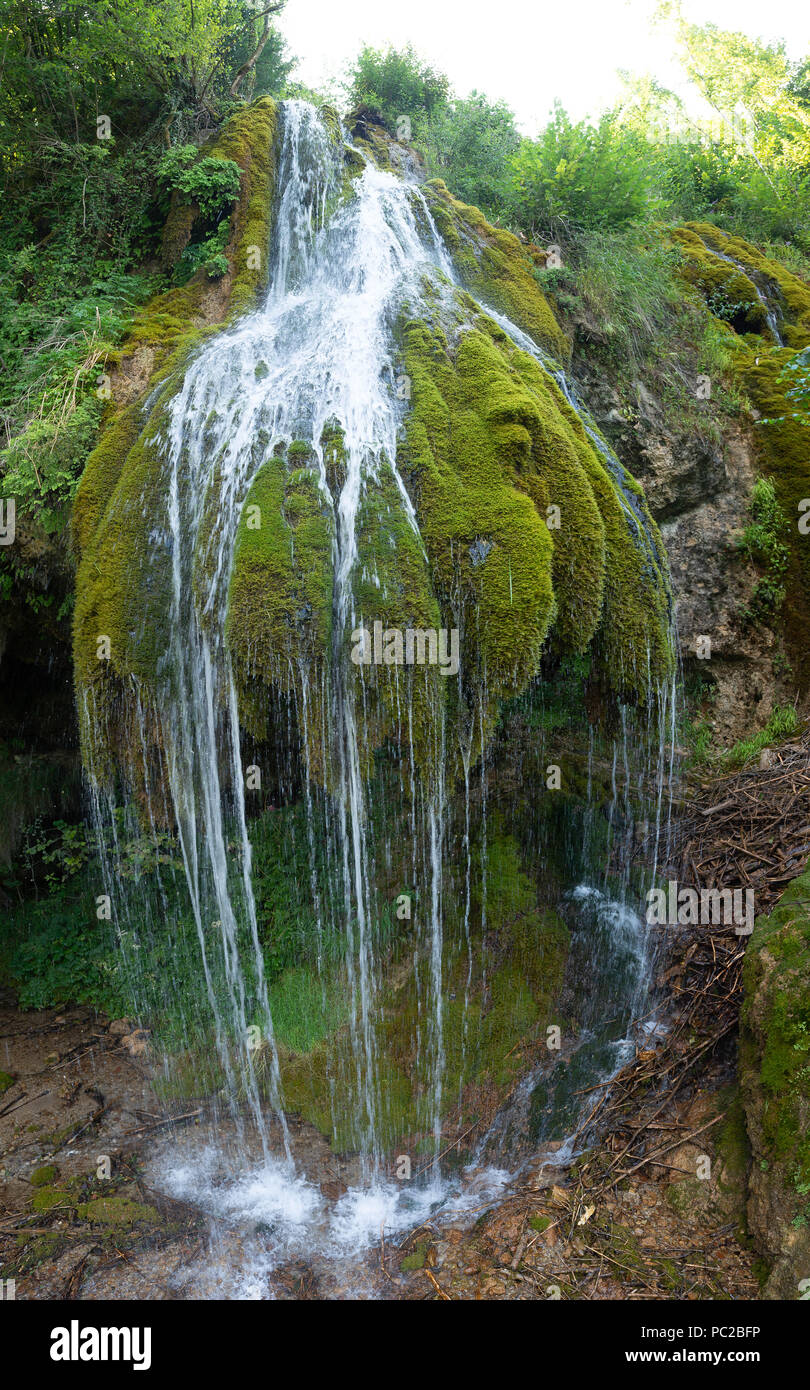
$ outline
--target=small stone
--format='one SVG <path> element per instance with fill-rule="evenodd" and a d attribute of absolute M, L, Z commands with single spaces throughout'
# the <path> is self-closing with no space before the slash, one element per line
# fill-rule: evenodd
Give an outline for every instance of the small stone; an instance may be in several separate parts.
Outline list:
<path fill-rule="evenodd" d="M 121 1039 L 122 1044 L 132 1057 L 146 1055 L 148 1049 L 148 1036 L 145 1030 L 139 1030 L 134 1031 Z"/>

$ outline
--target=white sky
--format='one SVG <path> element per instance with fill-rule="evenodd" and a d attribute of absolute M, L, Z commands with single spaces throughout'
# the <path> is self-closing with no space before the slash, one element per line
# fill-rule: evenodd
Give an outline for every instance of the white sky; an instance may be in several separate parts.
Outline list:
<path fill-rule="evenodd" d="M 576 120 L 608 108 L 620 92 L 619 68 L 655 76 L 667 86 L 685 90 L 666 29 L 651 25 L 657 0 L 480 0 L 304 0 L 290 0 L 278 23 L 299 63 L 295 78 L 319 90 L 334 85 L 365 42 L 375 47 L 401 46 L 410 41 L 417 51 L 448 75 L 459 96 L 477 88 L 493 100 L 504 99 L 516 113 L 521 129 L 532 136 L 544 124 L 557 97 Z M 683 0 L 683 11 L 690 21 L 741 31 L 768 41 L 784 40 L 791 58 L 804 57 L 810 48 L 810 25 L 803 0 Z"/>

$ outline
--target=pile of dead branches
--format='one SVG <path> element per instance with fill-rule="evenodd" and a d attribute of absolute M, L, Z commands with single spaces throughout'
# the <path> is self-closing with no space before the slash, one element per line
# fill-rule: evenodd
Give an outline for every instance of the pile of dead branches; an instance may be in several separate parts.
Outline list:
<path fill-rule="evenodd" d="M 676 824 L 670 868 L 680 887 L 753 889 L 757 914 L 769 912 L 790 880 L 802 871 L 810 856 L 810 730 L 802 738 L 766 752 L 766 767 L 756 765 L 718 779 L 687 804 Z"/>
<path fill-rule="evenodd" d="M 593 1089 L 590 1095 L 594 1102 L 581 1127 L 584 1140 L 600 1140 L 580 1172 L 586 1190 L 592 1182 L 602 1191 L 648 1165 L 667 1169 L 669 1151 L 695 1136 L 680 1133 L 672 1142 L 661 1143 L 665 1117 L 682 1096 L 690 1095 L 703 1081 L 708 1066 L 724 1055 L 723 1046 L 733 1039 L 738 1025 L 745 941 L 730 928 L 676 927 L 677 939 L 672 941 L 673 928 L 658 929 L 671 935 L 656 954 L 666 965 L 656 979 L 657 1004 L 653 1007 L 660 1017 L 662 993 L 666 990 L 668 1002 L 662 1035 L 646 1040 L 641 1019 L 635 1056 L 613 1079 Z"/>
<path fill-rule="evenodd" d="M 582 1184 L 603 1190 L 646 1166 L 666 1168 L 670 1151 L 695 1136 L 680 1132 L 672 1142 L 662 1142 L 663 1121 L 675 1102 L 703 1081 L 707 1069 L 730 1056 L 729 1046 L 736 1034 L 742 997 L 742 969 L 748 937 L 736 933 L 733 926 L 672 925 L 654 929 L 658 935 L 654 953 L 658 966 L 650 1017 L 664 1018 L 666 1033 L 645 1040 L 642 1019 L 635 1056 L 610 1082 L 594 1089 L 592 1109 L 582 1123 L 582 1139 L 598 1142 L 581 1171 Z M 753 889 L 756 915 L 770 911 L 791 879 L 801 872 L 810 856 L 810 733 L 769 752 L 763 764 L 743 769 L 702 786 L 675 823 L 668 874 L 683 889 Z"/>

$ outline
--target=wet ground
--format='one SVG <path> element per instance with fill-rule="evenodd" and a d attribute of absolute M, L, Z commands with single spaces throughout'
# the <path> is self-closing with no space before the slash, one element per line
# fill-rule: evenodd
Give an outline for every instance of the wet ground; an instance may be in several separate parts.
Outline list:
<path fill-rule="evenodd" d="M 590 1203 L 578 1184 L 577 1166 L 561 1167 L 554 1145 L 536 1153 L 513 1177 L 485 1167 L 440 1185 L 399 1183 L 393 1173 L 369 1183 L 356 1158 L 335 1156 L 322 1136 L 294 1118 L 288 1122 L 295 1169 L 285 1163 L 279 1126 L 270 1133 L 271 1154 L 224 1122 L 213 1146 L 208 1117 L 192 1104 L 169 1117 L 153 1093 L 148 1041 L 126 1022 L 102 1020 L 87 1008 L 21 1014 L 9 994 L 0 998 L 0 1124 L 0 1277 L 14 1279 L 17 1299 L 383 1298 L 388 1299 L 756 1298 L 752 1254 L 741 1235 L 740 1215 L 723 1195 L 700 1203 L 678 1200 L 691 1160 L 675 1149 L 668 1162 Z M 661 1119 L 676 1142 L 715 1101 L 706 1090 Z"/>

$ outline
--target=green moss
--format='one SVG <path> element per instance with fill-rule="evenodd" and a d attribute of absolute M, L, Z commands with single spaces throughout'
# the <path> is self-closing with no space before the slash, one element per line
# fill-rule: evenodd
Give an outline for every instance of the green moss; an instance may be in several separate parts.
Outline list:
<path fill-rule="evenodd" d="M 4 1266 L 4 1273 L 21 1275 L 29 1272 L 41 1265 L 54 1259 L 64 1243 L 58 1234 L 32 1237 L 24 1232 L 17 1237 L 17 1243 L 22 1252 L 11 1263 Z"/>
<path fill-rule="evenodd" d="M 477 689 L 485 687 L 490 695 L 489 721 L 503 697 L 518 693 L 537 672 L 541 650 L 550 636 L 560 653 L 582 652 L 595 638 L 609 684 L 627 698 L 637 698 L 671 667 L 665 562 L 655 528 L 638 498 L 633 508 L 607 469 L 554 381 L 532 357 L 516 348 L 487 316 L 480 314 L 452 342 L 442 330 L 414 320 L 401 327 L 405 368 L 411 383 L 412 403 L 400 462 L 416 509 L 445 623 L 460 626 L 465 674 Z M 649 544 L 638 517 L 644 516 L 653 544 Z"/>
<path fill-rule="evenodd" d="M 684 254 L 683 277 L 698 290 L 713 313 L 729 322 L 739 335 L 734 356 L 735 368 L 754 410 L 761 473 L 774 481 L 777 503 L 787 519 L 790 556 L 784 579 L 785 598 L 780 617 L 785 643 L 799 686 L 806 689 L 810 680 L 810 548 L 797 531 L 798 503 L 810 495 L 810 454 L 806 428 L 794 418 L 782 374 L 794 351 L 810 345 L 810 287 L 777 262 L 740 238 L 730 236 L 710 224 L 696 223 L 679 228 L 672 234 Z M 775 346 L 751 274 L 781 311 L 781 330 L 787 347 Z M 723 260 L 715 252 L 731 257 L 742 269 Z"/>
<path fill-rule="evenodd" d="M 731 235 L 710 224 L 695 223 L 687 225 L 687 231 L 691 231 L 710 248 L 730 257 L 756 277 L 773 296 L 782 302 L 785 334 L 788 345 L 804 346 L 810 333 L 810 287 L 780 264 L 775 258 L 768 257 L 742 238 Z"/>
<path fill-rule="evenodd" d="M 317 465 L 293 444 L 286 459 L 281 451 L 261 463 L 244 503 L 237 532 L 232 576 L 229 589 L 226 636 L 233 660 L 240 699 L 240 711 L 246 726 L 260 737 L 266 734 L 270 692 L 274 688 L 289 692 L 299 689 L 304 679 L 315 700 L 322 686 L 324 666 L 331 644 L 333 513 L 320 491 Z M 319 729 L 318 710 L 312 709 L 312 726 Z"/>
<path fill-rule="evenodd" d="M 33 1210 L 38 1213 L 47 1213 L 59 1206 L 70 1207 L 73 1203 L 70 1192 L 67 1188 L 49 1184 L 41 1187 L 35 1192 L 32 1203 Z"/>
<path fill-rule="evenodd" d="M 31 1173 L 30 1181 L 32 1185 L 37 1188 L 53 1185 L 58 1175 L 58 1170 L 56 1166 L 52 1164 L 47 1164 L 39 1167 Z"/>
<path fill-rule="evenodd" d="M 758 919 L 746 955 L 744 971 L 745 998 L 742 1015 L 741 1061 L 750 1104 L 759 1095 L 762 1138 L 760 1158 L 780 1169 L 788 1183 L 796 1188 L 810 1184 L 810 1131 L 808 1109 L 810 1085 L 810 869 L 791 883 L 769 916 Z"/>
<path fill-rule="evenodd" d="M 528 1225 L 533 1230 L 541 1233 L 548 1229 L 553 1223 L 551 1217 L 539 1215 L 535 1215 L 529 1218 Z"/>
<path fill-rule="evenodd" d="M 731 1192 L 738 1198 L 740 1210 L 744 1210 L 745 1194 L 745 1182 L 751 1160 L 751 1148 L 745 1122 L 745 1111 L 740 1087 L 736 1085 L 725 1089 L 718 1095 L 718 1109 L 726 1111 L 726 1117 L 719 1129 L 715 1143 L 717 1156 L 721 1166 L 718 1184 L 722 1192 Z"/>
<path fill-rule="evenodd" d="M 463 204 L 453 197 L 441 180 L 431 180 L 424 188 L 435 223 L 447 246 L 455 267 L 465 286 L 483 302 L 508 317 L 537 343 L 565 363 L 570 355 L 569 345 L 534 277 L 532 264 L 521 242 L 510 232 L 492 227 L 477 208 Z"/>
<path fill-rule="evenodd" d="M 232 219 L 232 232 L 226 251 L 230 267 L 224 298 L 212 315 L 205 272 L 201 269 L 187 285 L 158 296 L 136 313 L 131 332 L 117 355 L 120 375 L 135 369 L 143 383 L 140 397 L 154 392 L 146 418 L 138 401 L 112 410 L 104 434 L 88 461 L 75 500 L 72 531 L 79 562 L 74 633 L 74 656 L 78 689 L 93 689 L 98 700 L 109 709 L 114 705 L 115 681 L 136 677 L 151 688 L 165 640 L 166 604 L 161 601 L 160 584 L 145 591 L 138 557 L 154 544 L 155 508 L 165 504 L 159 481 L 161 457 L 158 436 L 166 407 L 182 380 L 182 370 L 193 348 L 252 307 L 266 282 L 275 160 L 276 104 L 269 97 L 236 114 L 207 152 L 236 161 L 243 173 L 243 193 Z M 112 650 L 110 663 L 97 660 L 96 645 L 100 634 L 111 638 Z"/>
<path fill-rule="evenodd" d="M 431 1243 L 430 1238 L 425 1238 L 417 1243 L 413 1251 L 402 1259 L 399 1266 L 401 1271 L 406 1272 L 416 1271 L 424 1268 Z"/>
<path fill-rule="evenodd" d="M 504 1094 L 525 1066 L 523 1047 L 536 1051 L 540 1034 L 550 1021 L 554 1023 L 569 946 L 569 932 L 557 913 L 540 903 L 536 885 L 525 870 L 516 843 L 493 824 L 487 850 L 487 876 L 499 889 L 488 904 L 486 943 L 474 925 L 471 954 L 450 921 L 446 925 L 442 964 L 444 986 L 443 1041 L 445 1060 L 444 1093 L 449 1104 L 468 1087 L 494 1087 Z M 400 1079 L 397 1104 L 390 1107 L 389 1116 L 393 1134 L 417 1130 L 425 1125 L 424 1098 L 411 1085 L 415 1040 L 420 1012 L 420 981 L 411 973 L 401 986 L 386 995 L 379 1031 L 380 1055 L 386 1057 L 393 1079 Z M 481 902 L 473 901 L 473 922 L 480 919 Z"/>
<path fill-rule="evenodd" d="M 732 324 L 738 332 L 762 333 L 767 330 L 766 310 L 759 300 L 755 284 L 743 270 L 718 258 L 705 243 L 701 232 L 705 230 L 700 223 L 675 229 L 672 234 L 674 240 L 684 253 L 684 273 L 686 280 L 699 291 L 716 317 Z"/>
<path fill-rule="evenodd" d="M 91 1200 L 78 1206 L 77 1213 L 80 1219 L 109 1226 L 130 1227 L 138 1223 L 154 1224 L 160 1222 L 161 1218 L 155 1208 L 149 1205 L 136 1202 L 124 1196 L 110 1196 Z"/>
<path fill-rule="evenodd" d="M 4 1094 L 14 1083 L 14 1079 L 10 1074 L 0 1071 L 0 1095 Z"/>
<path fill-rule="evenodd" d="M 786 386 L 780 377 L 790 354 L 786 350 L 772 349 L 759 355 L 749 350 L 740 360 L 740 371 L 748 394 L 760 418 L 756 433 L 761 472 L 773 479 L 778 503 L 788 522 L 785 534 L 789 547 L 789 561 L 782 579 L 785 593 L 781 616 L 787 650 L 801 689 L 810 684 L 810 546 L 798 531 L 799 503 L 810 495 L 810 447 L 807 428 L 791 417 L 791 406 L 785 397 Z"/>
<path fill-rule="evenodd" d="M 670 668 L 665 567 L 638 485 L 623 472 L 613 478 L 554 381 L 462 293 L 454 291 L 445 328 L 419 320 L 400 324 L 404 363 L 413 390 L 399 464 L 418 514 L 422 539 L 416 535 L 390 459 L 381 456 L 365 471 L 357 513 L 353 606 L 359 627 L 459 631 L 462 679 L 449 681 L 435 666 L 352 665 L 345 650 L 345 687 L 363 709 L 363 765 L 368 774 L 378 749 L 407 745 L 412 765 L 424 778 L 434 771 L 445 709 L 452 776 L 460 738 L 478 748 L 493 730 L 501 700 L 524 689 L 537 672 L 547 642 L 563 655 L 593 646 L 616 693 L 629 700 L 646 698 L 650 684 Z M 192 351 L 215 327 L 204 325 L 204 278 L 198 277 L 156 299 L 137 317 L 120 366 L 148 356 L 149 412 L 132 403 L 116 413 L 89 463 L 75 504 L 74 535 L 81 558 L 74 630 L 74 651 L 85 751 L 103 777 L 131 738 L 122 691 L 134 681 L 149 705 L 169 642 L 171 560 L 163 480 L 166 416 Z M 269 738 L 280 697 L 296 710 L 311 776 L 329 786 L 333 778 L 326 733 L 334 678 L 332 622 L 335 501 L 345 480 L 347 461 L 341 429 L 330 420 L 316 449 L 301 440 L 271 454 L 267 437 L 254 440 L 253 480 L 238 523 L 225 626 L 244 726 L 259 739 Z M 434 184 L 429 196 L 470 284 L 550 349 L 564 356 L 565 344 L 520 243 Z M 265 278 L 274 159 L 275 105 L 265 100 L 234 117 L 208 152 L 239 164 L 245 186 L 234 216 L 227 320 L 248 308 Z M 216 532 L 221 481 L 214 467 L 192 584 L 199 585 L 210 569 L 208 537 Z M 90 748 L 90 728 L 107 721 L 103 748 Z M 98 660 L 97 643 L 102 635 L 110 641 L 110 660 Z M 249 270 L 251 248 L 262 250 L 261 270 Z M 321 467 L 331 499 L 320 486 Z"/>

